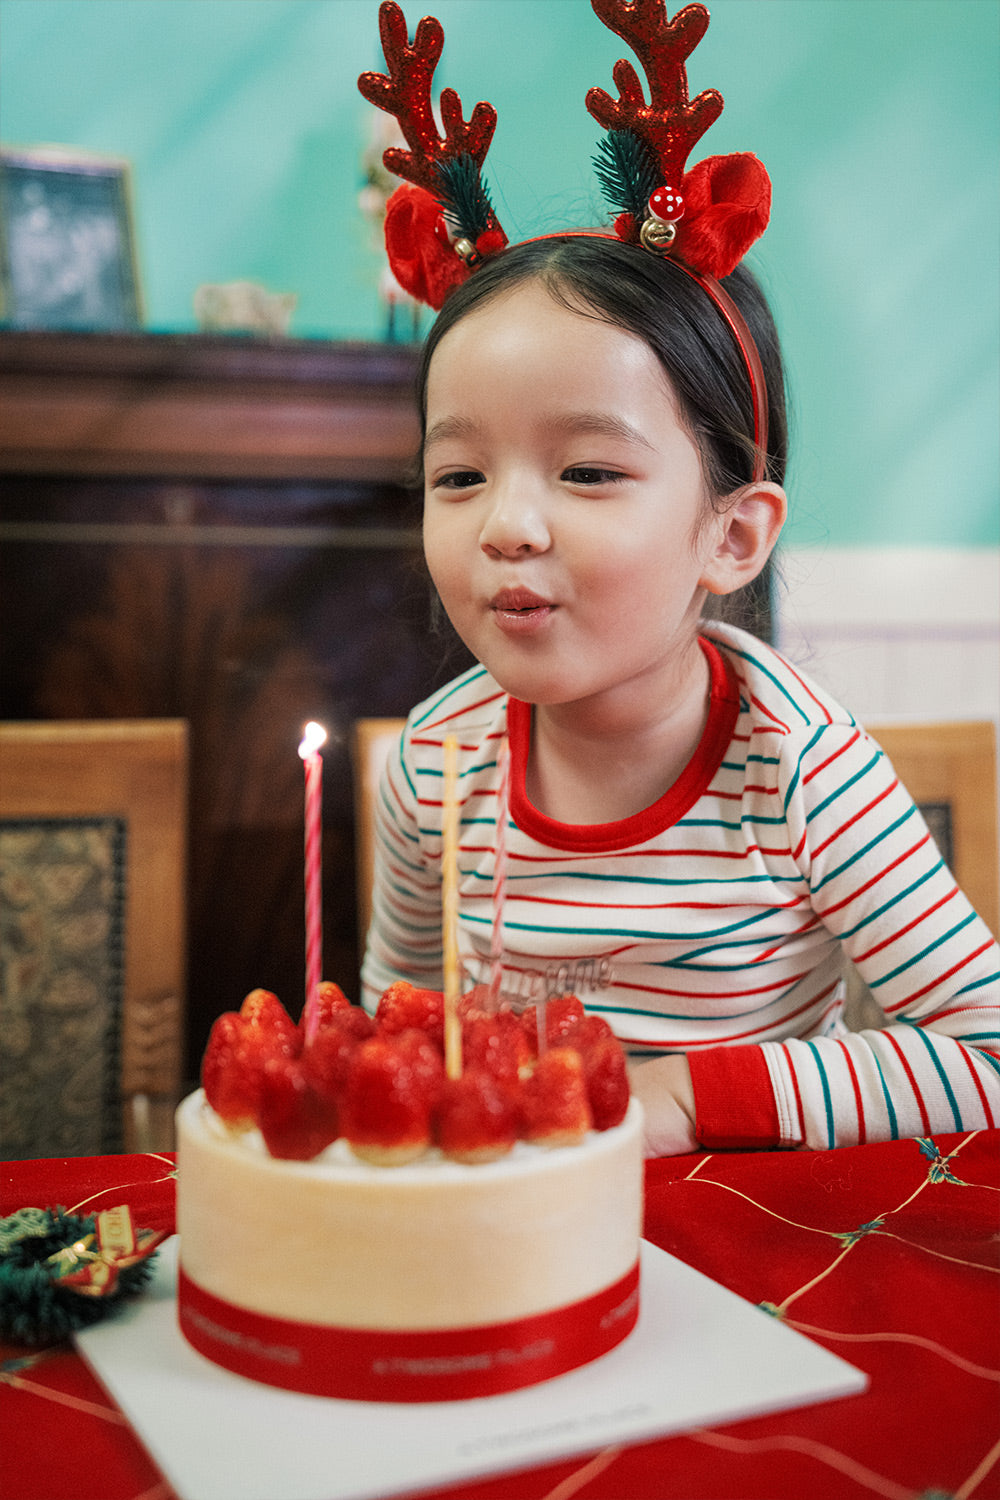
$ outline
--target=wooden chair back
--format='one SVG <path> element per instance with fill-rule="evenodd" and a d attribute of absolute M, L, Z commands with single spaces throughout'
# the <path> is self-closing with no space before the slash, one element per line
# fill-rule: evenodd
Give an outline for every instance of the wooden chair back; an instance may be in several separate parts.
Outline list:
<path fill-rule="evenodd" d="M 994 934 L 1000 934 L 1000 858 L 998 854 L 998 778 L 996 729 L 991 721 L 950 721 L 919 723 L 885 723 L 864 726 L 892 761 L 900 780 L 924 814 L 956 879 Z"/>
<path fill-rule="evenodd" d="M 186 954 L 187 724 L 182 720 L 11 722 L 0 725 L 0 920 L 3 926 L 3 1069 L 0 1097 L 5 1136 L 18 1138 L 19 1156 L 100 1154 L 110 1150 L 170 1150 L 173 1142 L 173 1111 L 181 1089 Z"/>
<path fill-rule="evenodd" d="M 387 756 L 403 731 L 405 718 L 370 718 L 357 720 L 351 741 L 355 796 L 355 858 L 359 941 L 363 953 L 370 919 L 374 869 L 375 809 L 380 779 Z"/>
<path fill-rule="evenodd" d="M 989 721 L 867 723 L 866 730 L 888 755 L 902 783 L 924 814 L 944 858 L 962 889 L 995 935 L 1000 933 L 1000 854 L 998 848 L 997 746 L 995 725 Z M 856 971 L 849 972 L 845 1018 L 851 1029 L 877 1028 L 884 1024 L 884 1016 Z"/>

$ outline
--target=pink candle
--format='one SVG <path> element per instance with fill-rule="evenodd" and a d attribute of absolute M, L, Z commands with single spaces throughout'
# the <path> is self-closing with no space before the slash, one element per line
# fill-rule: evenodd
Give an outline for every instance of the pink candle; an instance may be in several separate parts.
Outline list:
<path fill-rule="evenodd" d="M 327 739 L 325 728 L 310 720 L 306 725 L 299 748 L 305 771 L 305 815 L 304 838 L 305 872 L 305 941 L 306 975 L 304 1017 L 304 1030 L 307 1041 L 314 1035 L 316 1021 L 316 998 L 322 970 L 322 865 L 321 842 L 322 816 L 322 759 L 320 748 Z"/>
<path fill-rule="evenodd" d="M 493 917 L 491 941 L 491 972 L 489 994 L 491 1009 L 499 1008 L 502 980 L 503 940 L 503 925 L 507 878 L 507 831 L 510 791 L 510 752 L 509 743 L 505 736 L 498 757 L 498 783 L 495 831 L 495 859 L 492 896 Z"/>

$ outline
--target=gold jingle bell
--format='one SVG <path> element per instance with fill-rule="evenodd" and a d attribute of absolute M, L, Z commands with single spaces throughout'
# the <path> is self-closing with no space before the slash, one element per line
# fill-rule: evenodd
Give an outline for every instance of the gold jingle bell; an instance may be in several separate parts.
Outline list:
<path fill-rule="evenodd" d="M 474 244 L 467 237 L 460 237 L 454 241 L 453 248 L 456 254 L 470 267 L 475 266 L 478 262 L 479 256 Z"/>
<path fill-rule="evenodd" d="M 665 254 L 670 250 L 676 236 L 676 224 L 654 217 L 648 217 L 642 225 L 640 232 L 640 238 L 644 247 L 656 253 Z"/>

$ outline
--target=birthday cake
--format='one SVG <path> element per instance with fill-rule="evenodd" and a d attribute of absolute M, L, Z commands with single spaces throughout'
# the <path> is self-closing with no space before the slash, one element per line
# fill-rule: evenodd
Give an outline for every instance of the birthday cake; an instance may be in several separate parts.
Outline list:
<path fill-rule="evenodd" d="M 203 1064 L 203 1089 L 185 1099 L 178 1112 L 179 1319 L 185 1338 L 208 1359 L 255 1380 L 310 1394 L 375 1401 L 436 1401 L 489 1395 L 533 1384 L 596 1359 L 627 1337 L 638 1315 L 638 1258 L 642 1196 L 642 1126 L 640 1105 L 629 1098 L 623 1053 L 606 1024 L 570 996 L 549 1003 L 543 1016 L 483 1010 L 475 994 L 462 1002 L 460 1071 L 446 1070 L 441 995 L 392 985 L 372 1019 L 327 983 L 303 1032 L 273 996 L 260 990 L 215 1023 Z"/>

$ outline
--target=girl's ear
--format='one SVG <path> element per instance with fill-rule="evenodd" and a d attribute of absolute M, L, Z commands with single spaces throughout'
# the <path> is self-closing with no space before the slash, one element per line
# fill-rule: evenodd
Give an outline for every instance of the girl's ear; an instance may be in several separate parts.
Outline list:
<path fill-rule="evenodd" d="M 776 543 L 787 513 L 787 497 L 782 487 L 769 482 L 760 482 L 738 491 L 726 510 L 717 514 L 709 531 L 711 541 L 699 584 L 713 595 L 726 595 L 749 583 L 760 573 Z"/>

